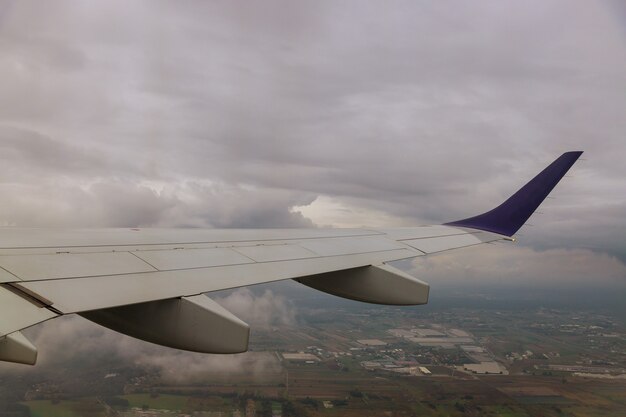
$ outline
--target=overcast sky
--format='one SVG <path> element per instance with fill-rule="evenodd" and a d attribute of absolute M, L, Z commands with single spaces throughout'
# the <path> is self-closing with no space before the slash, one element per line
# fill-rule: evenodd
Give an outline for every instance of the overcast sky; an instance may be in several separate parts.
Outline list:
<path fill-rule="evenodd" d="M 579 282 L 588 277 L 612 285 L 626 283 L 626 8 L 621 0 L 451 1 L 290 1 L 236 2 L 82 1 L 1 1 L 0 11 L 0 224 L 17 226 L 232 227 L 398 226 L 445 222 L 474 215 L 497 205 L 564 151 L 585 150 L 583 158 L 530 222 L 534 226 L 522 229 L 519 244 L 491 252 L 474 250 L 446 274 L 498 279 L 533 265 L 532 275 Z M 415 266 L 421 274 L 439 276 L 447 259 Z M 482 268 L 486 261 L 501 268 Z"/>

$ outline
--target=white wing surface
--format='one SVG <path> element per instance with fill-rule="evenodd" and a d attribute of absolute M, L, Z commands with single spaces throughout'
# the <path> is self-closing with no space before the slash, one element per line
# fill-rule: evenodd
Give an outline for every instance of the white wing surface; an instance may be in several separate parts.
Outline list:
<path fill-rule="evenodd" d="M 501 206 L 483 215 L 446 225 L 377 230 L 363 229 L 271 229 L 261 230 L 171 229 L 108 229 L 86 230 L 0 228 L 0 360 L 34 364 L 36 360 L 36 348 L 18 331 L 63 314 L 77 313 L 97 323 L 141 339 L 180 349 L 213 353 L 233 353 L 247 350 L 249 327 L 202 293 L 293 278 L 304 284 L 335 295 L 373 303 L 403 305 L 425 304 L 428 299 L 429 285 L 388 265 L 389 262 L 506 239 L 518 230 L 506 229 L 501 225 L 523 224 L 581 153 L 569 153 L 562 156 Z M 545 185 L 547 176 L 554 184 Z"/>

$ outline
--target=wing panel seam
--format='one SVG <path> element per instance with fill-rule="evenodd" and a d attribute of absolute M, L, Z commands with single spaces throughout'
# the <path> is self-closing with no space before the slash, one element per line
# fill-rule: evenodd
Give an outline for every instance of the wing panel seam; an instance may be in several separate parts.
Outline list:
<path fill-rule="evenodd" d="M 484 233 L 484 231 L 476 231 L 474 232 L 470 232 L 458 233 L 442 235 L 433 236 L 421 237 L 410 238 L 396 239 L 396 241 L 400 242 L 410 240 L 416 240 L 433 239 L 446 237 L 459 236 L 466 235 L 471 234 L 469 235 Z"/>
<path fill-rule="evenodd" d="M 284 241 L 294 242 L 304 240 L 332 239 L 365 237 L 387 235 L 382 232 L 377 232 L 369 231 L 372 233 L 335 236 L 323 236 L 292 238 L 277 238 L 249 240 L 229 240 L 207 241 L 174 242 L 156 243 L 141 243 L 119 244 L 85 245 L 70 245 L 48 246 L 26 246 L 4 247 L 0 247 L 0 250 L 15 250 L 38 249 L 82 248 L 100 248 L 111 247 L 109 248 L 136 246 L 136 247 L 147 246 L 185 245 L 218 244 L 248 242 L 261 242 Z"/>
<path fill-rule="evenodd" d="M 47 279 L 41 279 L 25 281 L 23 283 L 58 281 L 62 281 L 76 279 L 84 279 L 123 276 L 129 276 L 151 274 L 165 272 L 185 271 L 217 268 L 232 267 L 243 265 L 252 265 L 247 263 L 245 264 L 238 264 L 196 267 L 171 269 L 165 270 L 160 270 L 145 272 L 135 272 L 104 275 L 92 276 L 80 276 L 63 278 Z M 416 252 L 416 256 L 407 256 L 405 259 L 416 257 L 423 256 L 423 252 L 415 248 L 409 247 L 405 247 L 387 250 L 372 251 L 347 254 L 324 256 L 320 256 L 316 258 L 297 258 L 286 260 L 276 260 L 261 262 L 253 262 L 256 264 L 269 264 L 294 261 L 318 259 L 326 259 L 349 256 L 366 255 L 366 254 L 381 253 L 399 251 L 411 251 Z"/>
<path fill-rule="evenodd" d="M 152 268 L 156 271 L 160 271 L 160 270 L 149 262 L 139 256 L 132 251 L 128 251 L 130 254 L 146 264 Z"/>

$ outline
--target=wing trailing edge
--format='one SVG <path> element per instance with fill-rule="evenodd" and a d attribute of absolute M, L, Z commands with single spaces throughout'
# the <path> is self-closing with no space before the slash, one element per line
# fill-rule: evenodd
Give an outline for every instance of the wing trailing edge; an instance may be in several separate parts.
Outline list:
<path fill-rule="evenodd" d="M 530 217 L 581 155 L 583 151 L 572 151 L 564 153 L 503 203 L 494 209 L 479 215 L 461 220 L 445 223 L 445 225 L 477 229 L 508 236 L 514 235 Z"/>

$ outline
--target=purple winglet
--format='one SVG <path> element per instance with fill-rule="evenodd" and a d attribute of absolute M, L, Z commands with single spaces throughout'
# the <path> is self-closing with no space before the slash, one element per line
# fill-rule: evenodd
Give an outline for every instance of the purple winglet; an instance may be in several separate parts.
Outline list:
<path fill-rule="evenodd" d="M 515 234 L 543 201 L 581 155 L 583 151 L 571 151 L 563 154 L 503 203 L 499 206 L 485 213 L 462 220 L 446 223 L 445 225 L 466 227 L 483 230 L 509 236 Z"/>

